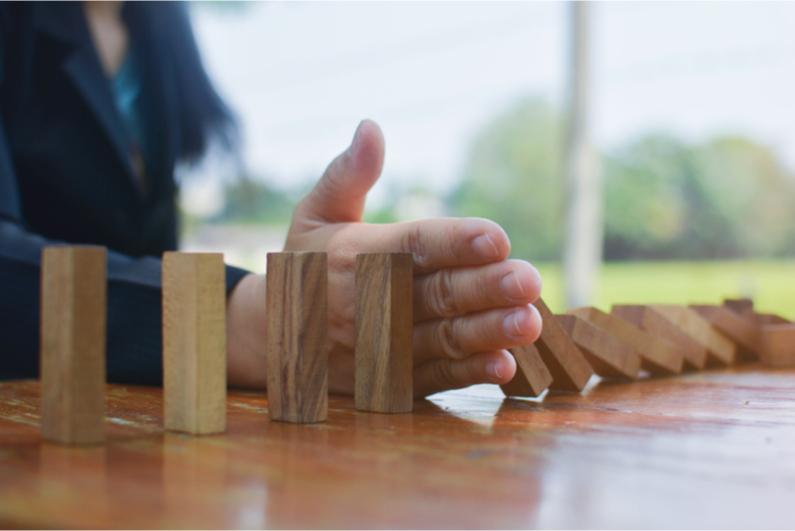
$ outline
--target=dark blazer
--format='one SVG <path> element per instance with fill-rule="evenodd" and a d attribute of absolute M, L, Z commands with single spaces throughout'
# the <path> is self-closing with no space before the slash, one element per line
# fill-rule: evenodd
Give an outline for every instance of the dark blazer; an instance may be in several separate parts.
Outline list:
<path fill-rule="evenodd" d="M 108 380 L 127 383 L 160 384 L 162 371 L 161 344 L 160 255 L 177 247 L 177 215 L 174 169 L 180 154 L 184 106 L 176 79 L 182 53 L 197 53 L 185 7 L 167 2 L 128 3 L 122 11 L 136 56 L 143 65 L 142 90 L 150 106 L 159 154 L 146 165 L 146 193 L 136 183 L 135 167 L 125 137 L 124 125 L 116 109 L 110 86 L 95 52 L 80 2 L 38 3 L 0 3 L 0 339 L 0 379 L 37 377 L 38 369 L 39 266 L 42 246 L 60 242 L 103 245 L 109 249 L 108 274 Z M 227 289 L 231 289 L 247 272 L 231 267 L 227 269 Z"/>

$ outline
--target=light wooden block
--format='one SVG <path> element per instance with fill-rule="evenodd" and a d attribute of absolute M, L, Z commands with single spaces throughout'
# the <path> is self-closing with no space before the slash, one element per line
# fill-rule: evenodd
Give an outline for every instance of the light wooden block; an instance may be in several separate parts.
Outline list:
<path fill-rule="evenodd" d="M 646 306 L 640 305 L 614 305 L 611 310 L 611 314 L 616 316 L 671 344 L 677 346 L 684 354 L 684 367 L 700 370 L 706 366 L 708 354 L 706 348 L 695 340 L 672 322 L 657 312 Z"/>
<path fill-rule="evenodd" d="M 762 346 L 761 359 L 762 363 L 769 366 L 779 368 L 795 366 L 795 324 L 782 324 L 764 325 L 760 327 L 760 337 Z"/>
<path fill-rule="evenodd" d="M 641 357 L 630 347 L 605 330 L 598 327 L 578 315 L 566 314 L 564 315 L 556 315 L 557 320 L 583 353 L 596 374 L 603 377 L 628 379 L 633 380 L 637 379 L 641 366 Z"/>
<path fill-rule="evenodd" d="M 650 307 L 671 321 L 707 349 L 708 355 L 708 364 L 728 366 L 735 362 L 737 348 L 735 343 L 714 329 L 709 322 L 694 311 L 686 307 L 673 305 L 652 305 Z"/>
<path fill-rule="evenodd" d="M 533 344 L 513 348 L 509 350 L 516 360 L 517 369 L 515 376 L 509 383 L 501 385 L 502 391 L 508 396 L 538 397 L 550 386 L 553 380 L 552 375 L 544 364 L 538 351 Z"/>
<path fill-rule="evenodd" d="M 543 361 L 553 378 L 550 389 L 554 390 L 579 392 L 583 390 L 594 373 L 593 369 L 580 351 L 541 298 L 534 303 L 542 318 L 542 332 L 535 345 Z"/>
<path fill-rule="evenodd" d="M 193 253 L 167 252 L 163 254 L 162 271 L 163 345 L 163 380 L 165 429 L 198 435 L 220 433 L 226 430 L 226 310 L 225 269 L 222 253 Z"/>
<path fill-rule="evenodd" d="M 740 350 L 747 352 L 758 358 L 761 352 L 761 345 L 758 328 L 750 316 L 744 317 L 725 306 L 709 305 L 690 305 L 689 307 L 704 318 L 718 331 L 737 344 L 739 355 Z"/>
<path fill-rule="evenodd" d="M 355 402 L 358 410 L 385 413 L 406 413 L 413 409 L 413 256 L 409 253 L 372 253 L 357 255 L 355 284 L 356 298 L 355 375 Z"/>
<path fill-rule="evenodd" d="M 55 246 L 42 249 L 41 279 L 40 360 L 42 435 L 45 440 L 68 444 L 86 444 L 99 443 L 104 440 L 105 392 L 106 372 L 107 261 L 105 248 L 89 246 Z"/>
<path fill-rule="evenodd" d="M 312 423 L 326 421 L 328 414 L 328 404 L 327 287 L 328 283 L 327 254 L 323 252 L 287 252 L 283 253 L 268 253 L 266 287 L 267 325 L 267 378 L 269 414 L 272 420 L 296 423 Z"/>
<path fill-rule="evenodd" d="M 665 375 L 678 374 L 682 372 L 684 359 L 684 352 L 676 346 L 649 333 L 634 324 L 615 315 L 611 315 L 592 307 L 586 307 L 571 310 L 567 312 L 581 317 L 609 333 L 633 349 L 640 357 L 642 361 L 642 368 L 655 375 Z"/>

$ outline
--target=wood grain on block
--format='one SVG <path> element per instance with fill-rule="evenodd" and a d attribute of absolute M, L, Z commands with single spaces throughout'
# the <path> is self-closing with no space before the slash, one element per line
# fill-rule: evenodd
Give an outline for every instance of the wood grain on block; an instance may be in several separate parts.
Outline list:
<path fill-rule="evenodd" d="M 355 370 L 355 403 L 358 410 L 384 413 L 409 413 L 413 407 L 413 258 L 411 253 L 372 253 L 357 255 L 355 283 L 356 299 Z"/>
<path fill-rule="evenodd" d="M 544 364 L 538 351 L 533 344 L 513 348 L 509 350 L 516 360 L 517 369 L 515 376 L 509 383 L 501 385 L 502 391 L 508 396 L 515 396 L 538 397 L 551 385 L 553 379 L 551 374 Z"/>
<path fill-rule="evenodd" d="M 572 309 L 567 312 L 579 316 L 611 334 L 630 347 L 641 357 L 643 368 L 653 374 L 660 375 L 680 374 L 682 370 L 684 359 L 684 353 L 680 348 L 645 331 L 640 327 L 615 315 L 608 314 L 592 307 Z"/>
<path fill-rule="evenodd" d="M 748 313 L 753 312 L 753 300 L 748 298 L 744 298 L 740 299 L 725 299 L 722 305 L 741 315 Z"/>
<path fill-rule="evenodd" d="M 766 365 L 773 367 L 791 367 L 795 366 L 795 324 L 790 323 L 788 324 L 783 324 L 763 325 L 760 329 L 761 345 L 762 343 L 761 361 Z"/>
<path fill-rule="evenodd" d="M 266 287 L 267 325 L 267 383 L 269 415 L 272 420 L 296 423 L 312 423 L 326 421 L 328 414 L 327 284 L 328 280 L 326 252 L 285 252 L 281 253 L 268 253 Z"/>
<path fill-rule="evenodd" d="M 555 315 L 563 328 L 581 350 L 598 376 L 636 380 L 641 367 L 641 358 L 634 350 L 611 334 L 577 315 L 575 314 Z"/>
<path fill-rule="evenodd" d="M 225 268 L 222 253 L 193 253 L 167 252 L 163 254 L 162 273 L 163 343 L 163 380 L 165 429 L 198 435 L 220 433 L 226 430 L 226 305 Z"/>
<path fill-rule="evenodd" d="M 754 312 L 750 315 L 752 315 L 753 320 L 757 326 L 761 327 L 766 325 L 785 324 L 789 324 L 793 322 L 778 315 L 773 314 L 763 313 L 758 313 Z"/>
<path fill-rule="evenodd" d="M 761 347 L 758 328 L 749 317 L 745 317 L 725 306 L 709 305 L 690 305 L 689 307 L 704 318 L 717 330 L 728 338 L 736 343 L 741 348 L 752 353 L 757 357 L 761 352 Z"/>
<path fill-rule="evenodd" d="M 651 308 L 670 320 L 708 350 L 708 362 L 717 365 L 732 365 L 735 361 L 737 348 L 735 343 L 713 328 L 708 321 L 694 311 L 683 306 L 669 305 L 652 305 Z"/>
<path fill-rule="evenodd" d="M 611 315 L 614 315 L 639 327 L 645 331 L 661 339 L 678 347 L 684 353 L 684 366 L 695 369 L 700 370 L 706 366 L 708 354 L 706 348 L 686 333 L 679 327 L 659 313 L 646 306 L 640 305 L 614 305 L 611 310 Z"/>
<path fill-rule="evenodd" d="M 103 442 L 104 436 L 106 362 L 107 268 L 106 250 L 102 247 L 82 246 L 55 246 L 42 249 L 41 281 L 40 356 L 42 435 L 45 440 L 68 444 L 87 444 Z"/>
<path fill-rule="evenodd" d="M 534 343 L 542 359 L 552 376 L 553 381 L 549 388 L 553 390 L 578 392 L 583 390 L 594 373 L 593 369 L 584 356 L 565 331 L 541 298 L 534 303 L 542 318 L 542 331 L 538 340 Z"/>

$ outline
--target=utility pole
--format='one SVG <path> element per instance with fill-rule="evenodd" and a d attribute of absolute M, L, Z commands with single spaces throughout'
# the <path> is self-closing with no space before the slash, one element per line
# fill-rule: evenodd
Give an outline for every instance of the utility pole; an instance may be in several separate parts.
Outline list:
<path fill-rule="evenodd" d="M 568 112 L 568 133 L 565 164 L 566 194 L 566 235 L 564 253 L 564 277 L 567 308 L 594 304 L 595 285 L 598 280 L 602 257 L 604 204 L 600 162 L 599 157 L 590 139 L 590 75 L 590 13 L 594 4 L 583 1 L 570 2 L 571 30 L 571 55 Z"/>

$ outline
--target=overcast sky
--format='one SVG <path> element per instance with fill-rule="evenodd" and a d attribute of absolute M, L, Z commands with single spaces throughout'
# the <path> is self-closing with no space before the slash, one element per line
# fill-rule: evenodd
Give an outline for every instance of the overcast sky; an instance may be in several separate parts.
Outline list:
<path fill-rule="evenodd" d="M 388 146 L 383 182 L 376 186 L 376 201 L 388 191 L 388 182 L 423 183 L 442 193 L 450 189 L 459 178 L 470 142 L 479 129 L 523 96 L 540 95 L 559 105 L 565 101 L 569 6 L 563 3 L 525 2 L 496 3 L 419 2 L 281 3 L 272 2 L 229 9 L 193 5 L 194 30 L 207 67 L 219 90 L 241 118 L 245 140 L 243 156 L 251 171 L 280 186 L 293 186 L 318 177 L 331 159 L 346 148 L 360 118 L 374 118 L 383 128 Z M 593 134 L 598 147 L 608 149 L 651 130 L 666 130 L 693 141 L 720 133 L 741 133 L 770 144 L 795 168 L 795 3 L 594 3 L 593 4 Z"/>

